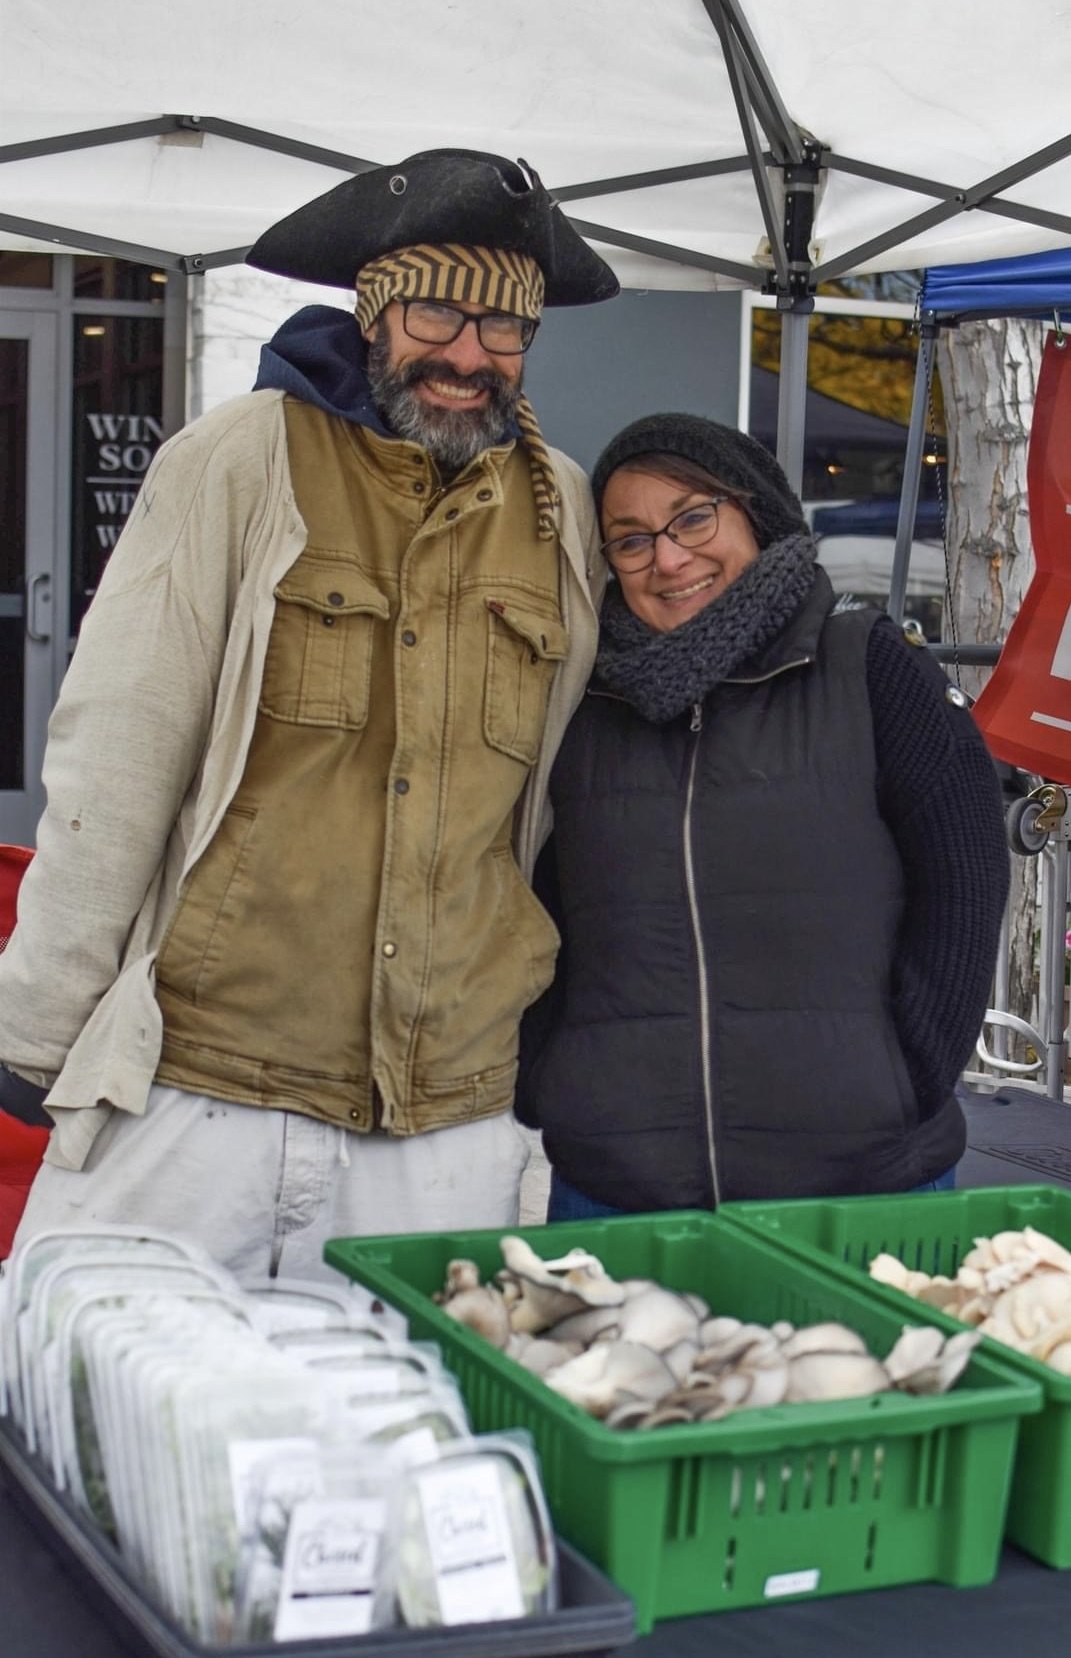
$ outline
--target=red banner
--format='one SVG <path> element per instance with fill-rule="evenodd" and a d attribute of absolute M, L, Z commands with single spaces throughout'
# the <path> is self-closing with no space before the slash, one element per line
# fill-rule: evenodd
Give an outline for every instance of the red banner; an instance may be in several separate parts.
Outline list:
<path fill-rule="evenodd" d="M 48 1130 L 28 1127 L 0 1112 L 0 1260 L 6 1257 L 30 1188 L 48 1141 Z M 0 950 L 14 929 L 17 890 L 26 867 L 33 855 L 30 849 L 0 843 Z"/>
<path fill-rule="evenodd" d="M 1010 629 L 994 672 L 974 706 L 974 716 L 994 756 L 1053 782 L 1071 785 L 1071 343 L 1050 334 L 1043 353 L 1028 453 L 1028 503 L 1036 573 Z"/>

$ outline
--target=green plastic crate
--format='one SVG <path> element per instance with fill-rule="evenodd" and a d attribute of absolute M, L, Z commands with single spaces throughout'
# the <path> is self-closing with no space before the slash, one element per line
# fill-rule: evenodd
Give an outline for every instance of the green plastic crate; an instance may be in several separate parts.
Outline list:
<path fill-rule="evenodd" d="M 975 1357 L 954 1392 L 936 1399 L 916 1399 L 897 1393 L 820 1405 L 793 1405 L 739 1412 L 719 1422 L 631 1432 L 607 1429 L 441 1311 L 432 1300 L 453 1257 L 473 1258 L 486 1278 L 502 1267 L 499 1230 L 333 1240 L 324 1251 L 328 1262 L 407 1314 L 413 1337 L 435 1340 L 461 1385 L 474 1425 L 480 1431 L 517 1427 L 530 1430 L 539 1451 L 544 1484 L 558 1531 L 632 1595 L 643 1632 L 657 1619 L 930 1580 L 965 1586 L 990 1581 L 996 1570 L 1019 1417 L 1040 1407 L 1040 1388 L 990 1358 Z M 898 1339 L 904 1320 L 865 1285 L 853 1285 L 707 1213 L 678 1213 L 517 1229 L 546 1258 L 581 1245 L 597 1254 L 614 1277 L 644 1277 L 703 1296 L 716 1312 L 769 1323 L 782 1318 L 801 1324 L 834 1318 L 856 1328 L 880 1357 Z"/>
<path fill-rule="evenodd" d="M 792 1253 L 796 1258 L 834 1270 L 846 1282 L 865 1282 L 904 1318 L 932 1314 L 932 1321 L 949 1330 L 964 1328 L 960 1322 L 926 1307 L 895 1289 L 873 1284 L 866 1269 L 871 1258 L 883 1251 L 902 1259 L 910 1268 L 952 1277 L 976 1238 L 1031 1225 L 1071 1249 L 1071 1189 L 1040 1185 L 970 1189 L 933 1193 L 727 1204 L 718 1212 L 721 1218 Z M 1022 1424 L 1007 1517 L 1007 1537 L 1032 1556 L 1053 1567 L 1071 1568 L 1071 1379 L 991 1338 L 983 1338 L 985 1351 L 1042 1387 L 1043 1410 Z"/>

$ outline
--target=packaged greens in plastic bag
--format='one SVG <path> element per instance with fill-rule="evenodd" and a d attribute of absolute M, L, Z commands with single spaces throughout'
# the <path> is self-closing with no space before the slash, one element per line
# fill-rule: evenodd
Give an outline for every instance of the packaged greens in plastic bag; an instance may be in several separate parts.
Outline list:
<path fill-rule="evenodd" d="M 254 1320 L 263 1333 L 270 1336 L 281 1332 L 346 1326 L 362 1317 L 360 1306 L 343 1283 L 337 1287 L 310 1280 L 282 1278 L 243 1278 L 240 1286 L 255 1307 Z"/>
<path fill-rule="evenodd" d="M 11 1414 L 19 1427 L 26 1431 L 20 1369 L 19 1336 L 39 1275 L 61 1258 L 114 1258 L 164 1262 L 187 1261 L 223 1273 L 202 1248 L 191 1241 L 175 1235 L 132 1226 L 87 1226 L 78 1228 L 58 1228 L 40 1232 L 17 1249 L 5 1266 L 3 1307 L 0 1322 L 0 1414 Z"/>
<path fill-rule="evenodd" d="M 388 1492 L 395 1470 L 364 1447 L 352 1454 L 319 1445 L 302 1454 L 267 1456 L 255 1469 L 239 1578 L 237 1627 L 240 1639 L 258 1642 L 360 1636 L 392 1618 L 391 1604 L 381 1587 L 380 1562 Z"/>
<path fill-rule="evenodd" d="M 408 1469 L 394 1487 L 385 1542 L 385 1571 L 402 1621 L 413 1628 L 519 1618 L 555 1610 L 557 1603 L 557 1565 L 554 1539 L 534 1452 L 527 1434 L 489 1435 L 441 1446 L 437 1460 Z"/>

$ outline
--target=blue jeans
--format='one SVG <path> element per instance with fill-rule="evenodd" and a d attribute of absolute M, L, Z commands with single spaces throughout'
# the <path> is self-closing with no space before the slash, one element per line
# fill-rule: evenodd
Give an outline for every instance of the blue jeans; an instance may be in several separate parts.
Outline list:
<path fill-rule="evenodd" d="M 547 1221 L 560 1221 L 605 1218 L 628 1213 L 590 1198 L 565 1182 L 556 1172 L 552 1172 Z M 955 1189 L 955 1165 L 936 1179 L 909 1190 L 913 1193 L 923 1193 Z"/>

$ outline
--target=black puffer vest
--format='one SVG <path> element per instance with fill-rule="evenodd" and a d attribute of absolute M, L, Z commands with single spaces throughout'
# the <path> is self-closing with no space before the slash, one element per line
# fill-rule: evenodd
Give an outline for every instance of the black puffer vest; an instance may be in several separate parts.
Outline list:
<path fill-rule="evenodd" d="M 548 1155 L 563 1179 L 600 1201 L 630 1211 L 709 1205 L 726 1199 L 903 1190 L 936 1177 L 962 1152 L 961 1119 L 953 1101 L 922 1122 L 891 1016 L 891 979 L 904 882 L 896 847 L 876 805 L 876 759 L 866 679 L 867 646 L 876 611 L 836 612 L 827 577 L 819 570 L 813 595 L 780 638 L 687 715 L 664 726 L 647 723 L 625 701 L 593 688 L 574 717 L 555 766 L 551 788 L 568 968 L 564 1004 L 525 1081 L 526 1106 L 543 1131 Z"/>

